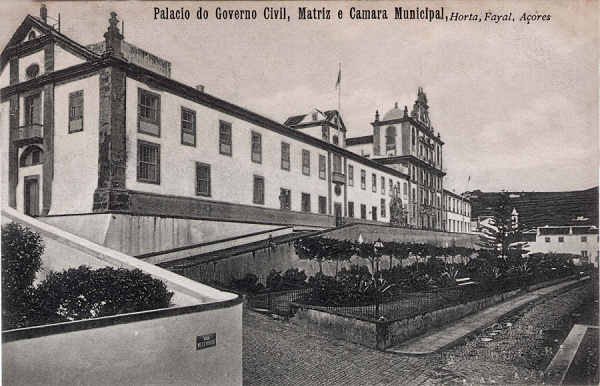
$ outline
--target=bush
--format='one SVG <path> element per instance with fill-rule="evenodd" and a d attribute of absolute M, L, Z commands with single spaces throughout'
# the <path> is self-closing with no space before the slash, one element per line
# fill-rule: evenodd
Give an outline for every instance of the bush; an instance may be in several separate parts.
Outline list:
<path fill-rule="evenodd" d="M 267 288 L 274 290 L 279 290 L 283 289 L 284 285 L 284 280 L 281 274 L 281 271 L 277 271 L 273 269 L 268 275 L 266 280 L 266 284 Z"/>
<path fill-rule="evenodd" d="M 156 279 L 138 269 L 132 270 L 108 267 L 94 270 L 84 266 L 60 272 L 51 272 L 47 277 L 34 291 L 35 304 L 33 317 L 36 323 L 52 323 L 100 317 L 163 308 L 168 308 L 173 295 L 162 281 Z"/>
<path fill-rule="evenodd" d="M 258 278 L 255 274 L 247 273 L 243 278 L 239 279 L 233 279 L 232 284 L 233 289 L 243 292 L 252 293 L 256 293 L 264 290 L 264 286 L 258 282 Z"/>
<path fill-rule="evenodd" d="M 2 226 L 2 245 L 1 266 L 2 294 L 2 319 L 3 329 L 17 328 L 26 326 L 31 307 L 33 284 L 36 274 L 41 267 L 41 259 L 44 249 L 43 241 L 39 235 L 28 228 L 15 223 L 10 223 Z"/>
<path fill-rule="evenodd" d="M 289 286 L 293 288 L 297 288 L 306 287 L 306 282 L 307 276 L 304 271 L 302 271 L 297 268 L 290 268 L 284 273 L 283 277 L 283 281 Z"/>

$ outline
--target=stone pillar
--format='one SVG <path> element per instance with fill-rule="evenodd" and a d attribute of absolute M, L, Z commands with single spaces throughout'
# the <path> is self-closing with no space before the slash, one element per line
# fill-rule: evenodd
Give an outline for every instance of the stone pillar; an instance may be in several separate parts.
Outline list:
<path fill-rule="evenodd" d="M 129 206 L 129 200 L 125 182 L 126 164 L 126 77 L 124 70 L 114 67 L 108 67 L 100 71 L 99 82 L 99 143 L 98 184 L 94 196 L 93 211 L 117 210 L 127 210 Z"/>
<path fill-rule="evenodd" d="M 43 131 L 44 157 L 42 183 L 42 210 L 41 214 L 44 216 L 49 214 L 51 208 L 52 198 L 52 189 L 54 169 L 54 94 L 54 84 L 50 83 L 43 86 Z"/>
<path fill-rule="evenodd" d="M 14 142 L 16 138 L 19 125 L 19 118 L 20 114 L 19 103 L 19 94 L 14 94 L 9 97 L 9 121 L 8 166 L 8 190 L 9 206 L 16 209 L 17 205 L 16 194 L 16 189 L 18 182 L 18 174 L 19 170 L 18 157 L 18 149 Z M 12 65 L 11 67 L 11 74 L 12 72 Z"/>

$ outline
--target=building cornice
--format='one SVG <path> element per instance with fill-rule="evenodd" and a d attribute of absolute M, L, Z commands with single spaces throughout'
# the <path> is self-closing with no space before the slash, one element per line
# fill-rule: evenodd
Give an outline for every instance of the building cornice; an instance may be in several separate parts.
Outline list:
<path fill-rule="evenodd" d="M 432 171 L 436 174 L 441 176 L 445 176 L 447 174 L 441 170 L 418 158 L 412 155 L 402 155 L 404 156 L 399 156 L 380 158 L 373 158 L 373 161 L 380 163 L 384 165 L 389 164 L 394 164 L 400 162 L 408 162 L 415 163 L 422 167 L 424 167 Z"/>

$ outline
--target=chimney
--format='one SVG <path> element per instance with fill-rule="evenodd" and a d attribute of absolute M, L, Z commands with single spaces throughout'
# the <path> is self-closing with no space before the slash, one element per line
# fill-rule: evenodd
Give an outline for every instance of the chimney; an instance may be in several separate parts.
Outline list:
<path fill-rule="evenodd" d="M 47 23 L 47 9 L 45 5 L 46 4 L 42 4 L 40 8 L 40 19 L 45 23 Z"/>
<path fill-rule="evenodd" d="M 104 35 L 106 46 L 106 51 L 111 53 L 116 56 L 122 57 L 121 44 L 123 39 L 123 35 L 119 32 L 117 15 L 115 12 L 111 12 L 111 16 L 109 20 L 109 26 L 107 31 Z"/>
<path fill-rule="evenodd" d="M 204 87 L 205 89 L 204 85 L 200 84 L 195 86 L 196 90 L 201 91 L 199 92 L 204 92 Z"/>

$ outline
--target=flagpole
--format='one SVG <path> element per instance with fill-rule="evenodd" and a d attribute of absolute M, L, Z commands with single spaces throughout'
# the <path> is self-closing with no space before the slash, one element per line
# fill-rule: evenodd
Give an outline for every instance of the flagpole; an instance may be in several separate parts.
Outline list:
<path fill-rule="evenodd" d="M 339 116 L 341 113 L 341 72 L 341 62 L 339 62 L 339 70 L 338 75 L 339 73 L 338 80 L 339 78 L 338 95 L 338 119 L 339 121 Z M 338 128 L 339 130 L 339 127 Z"/>

